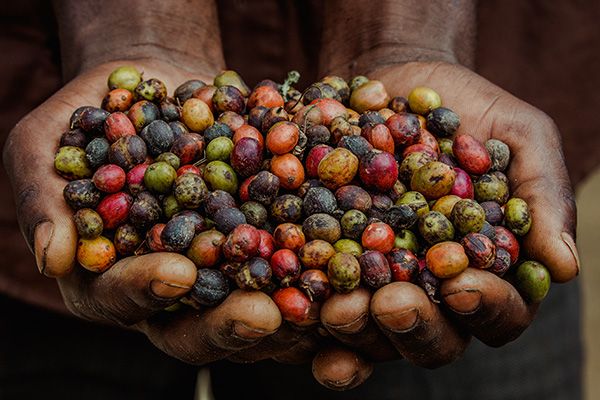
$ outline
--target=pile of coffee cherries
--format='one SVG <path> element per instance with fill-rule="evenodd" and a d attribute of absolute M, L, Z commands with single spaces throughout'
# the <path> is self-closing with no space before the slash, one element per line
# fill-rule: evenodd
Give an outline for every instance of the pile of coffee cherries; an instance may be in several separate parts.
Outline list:
<path fill-rule="evenodd" d="M 455 134 L 461 122 L 458 114 L 443 106 L 440 97 L 432 88 L 416 87 L 405 97 L 390 97 L 382 83 L 360 75 L 349 81 L 330 75 L 301 92 L 294 88 L 299 76 L 292 71 L 283 84 L 264 79 L 251 90 L 235 71 L 223 71 L 210 85 L 196 79 L 182 83 L 170 97 L 163 82 L 155 78 L 145 79 L 135 67 L 125 66 L 115 69 L 108 78 L 108 92 L 99 106 L 83 106 L 74 110 L 55 156 L 55 170 L 68 181 L 63 196 L 75 213 L 73 218 L 80 237 L 76 254 L 79 266 L 99 274 L 107 270 L 120 258 L 152 252 L 174 252 L 186 255 L 198 268 L 197 281 L 184 302 L 195 307 L 216 306 L 236 287 L 245 290 L 260 290 L 271 295 L 286 320 L 301 326 L 317 323 L 320 305 L 334 292 L 347 293 L 361 286 L 376 290 L 393 281 L 409 281 L 421 286 L 436 303 L 441 280 L 457 276 L 467 268 L 480 268 L 500 276 L 506 275 L 529 301 L 540 302 L 549 290 L 550 275 L 539 262 L 521 260 L 519 238 L 527 234 L 533 222 L 526 201 L 511 196 L 506 171 L 510 160 L 509 146 L 493 138 L 484 143 L 467 134 Z"/>

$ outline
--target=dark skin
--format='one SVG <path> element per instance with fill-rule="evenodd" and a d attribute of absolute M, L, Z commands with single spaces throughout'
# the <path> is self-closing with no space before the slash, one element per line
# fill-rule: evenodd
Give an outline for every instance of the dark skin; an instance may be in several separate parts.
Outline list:
<path fill-rule="evenodd" d="M 324 56 L 321 68 L 322 75 L 337 74 L 348 77 L 361 73 L 382 81 L 391 96 L 406 96 L 414 86 L 434 87 L 445 103 L 462 117 L 458 133 L 468 133 L 483 141 L 493 137 L 509 144 L 513 156 L 507 173 L 514 196 L 524 198 L 530 206 L 535 222 L 525 239 L 523 250 L 528 257 L 538 260 L 549 268 L 554 282 L 567 282 L 578 274 L 579 262 L 574 240 L 576 210 L 573 192 L 562 155 L 560 135 L 553 121 L 541 111 L 511 95 L 458 63 L 469 65 L 472 59 L 473 33 L 464 26 L 472 26 L 474 18 L 474 4 L 468 1 L 431 3 L 413 8 L 409 2 L 363 2 L 351 5 L 336 1 L 327 3 L 329 15 L 324 27 Z M 373 333 L 372 319 L 401 355 L 413 363 L 428 367 L 444 365 L 459 357 L 465 350 L 471 334 L 490 346 L 500 346 L 517 338 L 533 320 L 538 305 L 527 303 L 509 283 L 486 271 L 470 269 L 458 276 L 445 281 L 441 287 L 442 303 L 439 307 L 431 303 L 421 290 L 408 283 L 397 283 L 385 286 L 372 296 L 370 303 L 365 301 L 366 294 L 351 293 L 360 305 L 353 308 L 353 313 L 344 312 L 350 299 L 336 302 L 336 294 L 322 310 L 321 319 L 331 333 L 346 344 L 367 354 L 377 353 L 388 346 Z M 372 15 L 378 9 L 386 9 L 373 32 L 368 30 L 368 22 L 360 21 L 364 15 Z M 400 34 L 391 22 L 403 20 L 404 29 Z M 364 345 L 365 330 L 374 340 Z M 350 30 L 342 28 L 349 25 L 357 28 Z"/>
<path fill-rule="evenodd" d="M 489 345 L 498 346 L 516 338 L 530 323 L 537 307 L 526 303 L 512 286 L 488 272 L 470 269 L 442 285 L 443 305 L 432 304 L 421 289 L 409 283 L 394 283 L 371 295 L 366 289 L 331 297 L 323 306 L 320 319 L 332 338 L 323 339 L 312 330 L 298 330 L 281 323 L 281 317 L 274 303 L 265 294 L 236 291 L 221 306 L 209 311 L 190 311 L 165 317 L 156 313 L 188 292 L 196 277 L 195 265 L 180 255 L 164 253 L 124 259 L 102 275 L 94 275 L 74 266 L 76 232 L 61 192 L 65 182 L 52 170 L 52 154 L 71 112 L 81 104 L 97 104 L 106 90 L 104 82 L 111 70 L 124 63 L 136 65 L 148 77 L 160 77 L 171 90 L 186 79 L 197 78 L 209 82 L 224 65 L 212 2 L 202 2 L 180 14 L 166 2 L 150 11 L 142 3 L 130 5 L 136 17 L 124 19 L 107 4 L 99 11 L 83 2 L 63 2 L 57 6 L 62 43 L 65 76 L 74 79 L 15 126 L 7 142 L 3 158 L 15 189 L 21 227 L 33 250 L 41 272 L 57 278 L 67 308 L 80 317 L 104 323 L 114 323 L 142 331 L 162 351 L 196 365 L 224 358 L 245 362 L 271 358 L 284 362 L 303 362 L 314 358 L 313 371 L 318 381 L 333 389 L 347 389 L 364 382 L 373 366 L 368 362 L 403 357 L 419 366 L 434 367 L 450 363 L 464 352 L 472 334 Z M 461 115 L 461 132 L 467 132 L 483 140 L 493 137 L 506 141 L 514 155 L 508 175 L 515 195 L 529 202 L 535 222 L 524 244 L 528 255 L 547 265 L 555 282 L 566 282 L 579 272 L 573 236 L 575 220 L 573 196 L 562 156 L 558 132 L 549 117 L 463 67 L 453 63 L 471 64 L 473 4 L 465 1 L 450 8 L 442 2 L 417 7 L 403 1 L 386 4 L 353 4 L 326 2 L 321 69 L 322 75 L 334 73 L 348 78 L 360 72 L 383 82 L 391 95 L 405 95 L 416 85 L 435 87 L 446 105 Z M 361 18 L 376 11 L 367 7 L 385 7 L 388 18 L 381 18 L 376 26 Z M 132 22 L 145 21 L 136 29 L 129 29 Z M 46 134 L 40 139 L 39 126 L 43 124 Z M 398 20 L 406 21 L 400 30 Z"/>

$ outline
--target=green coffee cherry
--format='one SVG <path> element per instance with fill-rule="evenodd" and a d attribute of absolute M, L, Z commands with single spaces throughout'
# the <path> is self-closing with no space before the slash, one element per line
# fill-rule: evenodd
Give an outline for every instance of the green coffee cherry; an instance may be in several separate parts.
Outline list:
<path fill-rule="evenodd" d="M 405 249 L 409 250 L 416 254 L 419 250 L 419 246 L 417 237 L 411 230 L 405 229 L 398 232 L 395 237 L 394 248 Z"/>
<path fill-rule="evenodd" d="M 63 177 L 69 180 L 76 180 L 91 177 L 93 172 L 89 167 L 85 150 L 81 148 L 72 146 L 62 146 L 57 152 L 55 156 L 54 165 L 57 172 Z"/>
<path fill-rule="evenodd" d="M 242 78 L 237 72 L 231 70 L 227 70 L 222 72 L 214 78 L 214 84 L 217 88 L 228 85 L 237 88 L 241 92 L 243 96 L 250 96 L 250 90 Z"/>
<path fill-rule="evenodd" d="M 480 232 L 483 227 L 485 220 L 485 212 L 479 204 L 473 200 L 469 199 L 464 199 L 457 202 L 452 209 L 451 218 L 454 227 L 462 236 L 472 232 L 476 233 Z"/>
<path fill-rule="evenodd" d="M 355 257 L 359 257 L 363 253 L 363 249 L 361 245 L 357 242 L 353 240 L 349 239 L 340 239 L 333 244 L 334 249 L 338 253 L 346 253 L 354 255 Z"/>
<path fill-rule="evenodd" d="M 441 106 L 442 103 L 439 94 L 432 89 L 427 87 L 415 87 L 409 94 L 407 99 L 408 99 L 410 109 L 414 112 L 418 114 L 425 115 L 431 111 Z"/>
<path fill-rule="evenodd" d="M 527 203 L 523 199 L 517 198 L 511 198 L 506 204 L 504 209 L 505 219 L 504 221 L 507 228 L 512 231 L 515 235 L 522 236 L 526 235 L 531 228 L 532 220 Z"/>
<path fill-rule="evenodd" d="M 525 261 L 517 267 L 515 278 L 515 285 L 525 298 L 534 303 L 541 302 L 546 296 L 549 290 L 551 282 L 550 274 L 546 267 L 540 263 L 535 261 Z"/>
<path fill-rule="evenodd" d="M 222 136 L 214 139 L 209 142 L 206 148 L 206 158 L 209 162 L 217 160 L 218 161 L 229 161 L 232 152 L 234 147 L 234 143 L 231 139 L 227 137 Z"/>
<path fill-rule="evenodd" d="M 131 66 L 121 66 L 113 71 L 110 75 L 108 79 L 108 86 L 110 90 L 121 88 L 134 92 L 136 88 L 141 81 L 141 74 L 135 67 Z"/>
<path fill-rule="evenodd" d="M 212 161 L 206 165 L 204 172 L 204 177 L 212 189 L 213 190 L 222 190 L 234 194 L 236 193 L 238 186 L 238 181 L 236 173 L 230 165 L 221 161 Z"/>
<path fill-rule="evenodd" d="M 174 168 L 166 162 L 161 161 L 153 163 L 149 166 L 144 175 L 144 184 L 150 191 L 164 194 L 168 193 L 173 185 L 173 183 L 177 177 L 177 174 Z"/>
<path fill-rule="evenodd" d="M 497 176 L 493 174 L 483 174 L 474 182 L 474 191 L 475 199 L 479 202 L 493 201 L 501 205 L 503 205 L 508 200 L 509 194 L 509 188 L 507 183 L 502 180 Z"/>
<path fill-rule="evenodd" d="M 396 201 L 395 205 L 400 205 L 405 204 L 411 207 L 419 217 L 423 216 L 430 211 L 428 203 L 425 197 L 420 193 L 416 191 L 410 191 L 405 193 Z"/>
<path fill-rule="evenodd" d="M 347 253 L 337 253 L 328 261 L 328 277 L 331 284 L 336 291 L 340 293 L 347 293 L 357 288 L 360 283 L 360 266 L 355 256 Z"/>
<path fill-rule="evenodd" d="M 162 206 L 163 212 L 166 218 L 169 219 L 176 214 L 183 211 L 183 207 L 179 204 L 175 196 L 172 194 L 165 197 L 162 202 Z"/>
<path fill-rule="evenodd" d="M 166 162 L 170 165 L 176 170 L 180 167 L 180 159 L 178 156 L 171 152 L 164 152 L 166 153 L 162 153 L 156 157 L 155 161 L 162 161 Z"/>
<path fill-rule="evenodd" d="M 440 242 L 453 240 L 455 231 L 452 224 L 442 213 L 435 211 L 430 211 L 419 219 L 419 231 L 424 239 L 431 244 L 439 243 Z"/>

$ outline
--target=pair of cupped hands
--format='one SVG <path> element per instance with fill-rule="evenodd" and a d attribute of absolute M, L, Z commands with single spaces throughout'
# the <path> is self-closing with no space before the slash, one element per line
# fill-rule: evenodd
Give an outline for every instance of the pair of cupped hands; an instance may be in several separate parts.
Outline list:
<path fill-rule="evenodd" d="M 21 228 L 35 255 L 38 268 L 43 274 L 56 278 L 67 308 L 79 317 L 92 321 L 115 324 L 143 332 L 154 345 L 168 354 L 189 363 L 200 365 L 223 359 L 241 362 L 251 362 L 270 358 L 285 363 L 312 362 L 314 377 L 327 387 L 340 390 L 356 387 L 369 377 L 374 362 L 402 358 L 418 366 L 433 368 L 450 363 L 462 355 L 472 336 L 491 346 L 500 346 L 518 337 L 532 321 L 538 305 L 527 303 L 508 282 L 488 272 L 471 268 L 441 285 L 441 304 L 433 304 L 419 286 L 405 282 L 392 283 L 373 293 L 360 288 L 348 294 L 335 294 L 320 308 L 321 329 L 300 329 L 285 323 L 273 301 L 265 293 L 236 290 L 217 308 L 197 310 L 189 307 L 174 313 L 161 312 L 189 291 L 196 279 L 196 266 L 181 254 L 158 253 L 129 257 L 118 262 L 100 276 L 75 265 L 77 234 L 72 218 L 73 212 L 64 201 L 62 192 L 66 182 L 53 171 L 53 157 L 61 135 L 68 127 L 69 116 L 80 105 L 98 105 L 107 91 L 106 80 L 112 69 L 125 64 L 135 65 L 148 78 L 155 77 L 164 81 L 170 91 L 186 80 L 194 78 L 212 82 L 212 77 L 192 74 L 169 63 L 143 59 L 106 63 L 82 73 L 19 122 L 12 131 L 4 149 L 4 162 L 13 186 Z M 508 175 L 512 193 L 528 202 L 533 218 L 532 230 L 525 238 L 523 253 L 547 266 L 554 282 L 565 282 L 578 275 L 579 265 L 574 241 L 575 203 L 562 152 L 560 136 L 552 120 L 539 110 L 518 99 L 462 66 L 438 62 L 414 63 L 383 67 L 369 74 L 370 79 L 381 79 L 391 96 L 406 96 L 414 86 L 429 86 L 441 95 L 444 104 L 462 117 L 458 133 L 468 133 L 483 141 L 494 137 L 508 144 L 513 155 Z"/>

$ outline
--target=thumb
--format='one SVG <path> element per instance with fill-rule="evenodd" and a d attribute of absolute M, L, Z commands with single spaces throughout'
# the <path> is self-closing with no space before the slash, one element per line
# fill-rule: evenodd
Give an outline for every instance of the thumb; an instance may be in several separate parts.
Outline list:
<path fill-rule="evenodd" d="M 578 275 L 580 267 L 578 252 L 574 241 L 575 233 L 575 224 L 576 207 L 573 193 L 569 185 L 553 182 L 549 179 L 543 178 L 538 184 L 528 187 L 524 187 L 516 192 L 517 196 L 527 199 L 532 217 L 532 224 L 530 232 L 524 238 L 524 247 L 528 256 L 543 263 L 548 269 L 554 282 L 566 282 Z"/>
<path fill-rule="evenodd" d="M 72 212 L 64 201 L 62 192 L 66 182 L 56 174 L 53 168 L 53 148 L 57 141 L 47 137 L 43 138 L 33 134 L 31 126 L 44 127 L 43 123 L 30 115 L 18 124 L 10 134 L 4 147 L 3 160 L 14 191 L 18 219 L 21 230 L 34 254 L 38 268 L 43 274 L 53 277 L 62 276 L 69 273 L 74 265 L 77 240 L 77 233 L 72 217 Z"/>
<path fill-rule="evenodd" d="M 574 239 L 576 226 L 576 208 L 575 199 L 562 154 L 560 136 L 554 123 L 547 117 L 541 117 L 536 120 L 535 128 L 526 133 L 526 140 L 513 141 L 507 140 L 515 149 L 508 176 L 515 188 L 513 196 L 524 199 L 528 204 L 532 219 L 531 230 L 523 237 L 524 249 L 528 256 L 543 263 L 549 271 L 554 282 L 566 282 L 578 275 L 580 266 L 579 258 Z"/>

